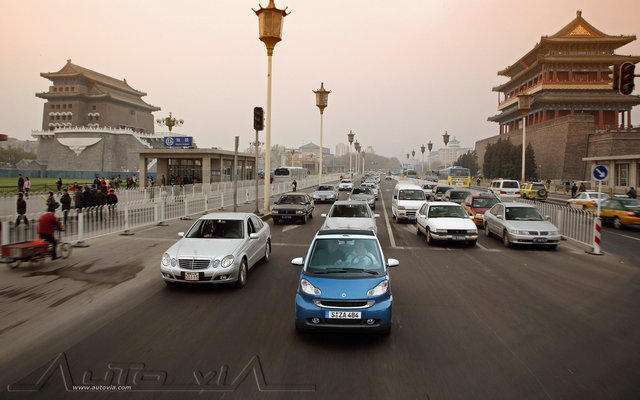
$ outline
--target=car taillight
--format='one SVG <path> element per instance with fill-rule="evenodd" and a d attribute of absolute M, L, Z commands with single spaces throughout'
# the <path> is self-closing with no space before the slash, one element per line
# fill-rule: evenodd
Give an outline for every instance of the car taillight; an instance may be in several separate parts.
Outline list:
<path fill-rule="evenodd" d="M 633 211 L 627 211 L 627 215 L 631 217 L 637 216 L 635 215 L 637 214 Z"/>
<path fill-rule="evenodd" d="M 592 204 L 596 204 L 596 200 L 591 200 Z"/>
<path fill-rule="evenodd" d="M 500 193 L 501 194 L 506 194 L 507 192 L 501 190 Z"/>
<path fill-rule="evenodd" d="M 515 194 L 520 194 L 520 191 L 516 191 Z"/>

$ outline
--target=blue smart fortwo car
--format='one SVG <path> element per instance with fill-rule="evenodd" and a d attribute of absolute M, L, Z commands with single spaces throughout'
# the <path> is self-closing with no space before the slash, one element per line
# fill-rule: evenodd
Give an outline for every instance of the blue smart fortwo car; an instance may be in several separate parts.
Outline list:
<path fill-rule="evenodd" d="M 376 332 L 386 334 L 390 332 L 392 312 L 392 298 L 388 268 L 400 264 L 394 259 L 385 260 L 379 241 L 372 231 L 358 230 L 324 230 L 318 232 L 309 249 L 305 258 L 300 257 L 292 260 L 293 265 L 303 266 L 296 296 L 295 323 L 297 331 L 310 331 L 323 329 L 334 330 L 356 330 Z"/>

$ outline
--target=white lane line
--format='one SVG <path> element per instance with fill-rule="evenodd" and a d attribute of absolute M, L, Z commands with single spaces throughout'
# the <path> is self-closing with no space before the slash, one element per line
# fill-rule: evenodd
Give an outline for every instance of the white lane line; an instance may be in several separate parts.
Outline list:
<path fill-rule="evenodd" d="M 476 247 L 477 246 L 482 249 L 485 250 L 489 249 L 488 248 L 480 243 L 478 240 L 476 243 Z"/>
<path fill-rule="evenodd" d="M 295 229 L 300 228 L 301 225 L 288 225 L 283 227 L 282 232 L 286 232 Z"/>
<path fill-rule="evenodd" d="M 291 247 L 309 247 L 309 244 L 304 244 L 286 243 L 272 243 L 272 246 L 276 246 Z"/>
<path fill-rule="evenodd" d="M 609 231 L 611 230 L 606 230 L 607 235 L 608 234 L 612 234 L 624 237 L 630 239 L 638 241 L 640 241 L 640 238 L 637 238 L 629 236 L 615 232 Z"/>
<path fill-rule="evenodd" d="M 389 237 L 391 246 L 392 248 L 396 248 L 396 245 L 389 220 L 389 219 L 384 200 L 384 196 L 380 196 L 382 203 L 386 225 L 388 232 Z"/>

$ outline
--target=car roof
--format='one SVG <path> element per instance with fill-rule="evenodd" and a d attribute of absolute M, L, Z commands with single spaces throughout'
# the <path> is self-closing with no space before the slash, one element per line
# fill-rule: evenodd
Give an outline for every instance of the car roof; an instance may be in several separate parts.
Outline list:
<path fill-rule="evenodd" d="M 282 194 L 281 195 L 281 196 L 296 195 L 307 195 L 307 193 L 301 192 L 287 192 Z"/>
<path fill-rule="evenodd" d="M 453 202 L 447 202 L 440 201 L 436 202 L 427 202 L 428 206 L 435 205 L 452 206 L 456 206 L 461 207 L 460 204 Z"/>
<path fill-rule="evenodd" d="M 415 184 L 403 183 L 398 183 L 395 187 L 399 190 L 411 189 L 420 190 L 423 189 L 419 186 Z"/>
<path fill-rule="evenodd" d="M 526 203 L 514 202 L 508 202 L 504 203 L 501 203 L 506 207 L 518 207 L 537 208 L 534 206 Z"/>
<path fill-rule="evenodd" d="M 239 212 L 216 212 L 214 213 L 209 213 L 200 217 L 199 219 L 243 219 L 249 216 L 254 215 L 253 213 Z"/>
<path fill-rule="evenodd" d="M 367 202 L 355 200 L 340 200 L 335 202 L 334 201 L 333 205 L 347 205 L 351 204 L 362 205 L 367 205 Z"/>
<path fill-rule="evenodd" d="M 375 233 L 371 230 L 365 230 L 333 229 L 324 229 L 326 230 L 321 230 L 317 232 L 316 236 L 337 236 L 341 237 L 348 236 L 364 236 L 371 237 L 371 236 L 375 237 Z"/>
<path fill-rule="evenodd" d="M 493 198 L 498 199 L 497 196 L 494 195 L 490 193 L 479 193 L 481 194 L 476 194 L 472 195 L 472 198 Z"/>

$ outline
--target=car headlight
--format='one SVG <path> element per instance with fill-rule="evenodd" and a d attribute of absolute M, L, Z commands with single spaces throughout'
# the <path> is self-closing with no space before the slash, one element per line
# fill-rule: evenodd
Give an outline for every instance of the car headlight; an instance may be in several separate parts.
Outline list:
<path fill-rule="evenodd" d="M 322 294 L 321 290 L 312 285 L 310 282 L 305 279 L 301 279 L 300 284 L 300 288 L 304 293 L 312 295 L 318 295 L 318 296 Z"/>
<path fill-rule="evenodd" d="M 447 233 L 447 230 L 445 229 L 435 229 L 435 231 L 436 233 L 445 234 Z"/>
<path fill-rule="evenodd" d="M 554 231 L 549 231 L 549 235 L 557 235 L 560 233 L 556 230 L 552 230 Z"/>
<path fill-rule="evenodd" d="M 178 263 L 177 259 L 175 258 L 171 258 L 171 265 L 172 267 L 176 267 Z"/>
<path fill-rule="evenodd" d="M 220 261 L 219 259 L 215 259 L 211 261 L 211 266 L 214 268 L 216 268 L 220 266 Z"/>
<path fill-rule="evenodd" d="M 513 230 L 512 233 L 522 235 L 527 235 L 528 233 L 528 231 L 520 230 Z"/>
<path fill-rule="evenodd" d="M 388 290 L 389 284 L 388 280 L 385 279 L 373 288 L 367 291 L 367 296 L 379 296 L 387 292 Z"/>
<path fill-rule="evenodd" d="M 477 234 L 477 230 L 475 229 L 470 229 L 466 232 L 469 234 Z"/>
<path fill-rule="evenodd" d="M 298 210 L 297 209 L 296 214 L 304 214 L 304 211 L 302 210 Z"/>
<path fill-rule="evenodd" d="M 405 206 L 402 206 L 400 205 L 396 207 L 398 208 L 396 209 L 401 210 L 405 210 Z"/>
<path fill-rule="evenodd" d="M 220 265 L 224 268 L 231 266 L 234 261 L 234 259 L 233 255 L 228 255 L 221 260 Z"/>
<path fill-rule="evenodd" d="M 164 253 L 161 260 L 162 265 L 167 266 L 169 266 L 171 262 L 171 258 L 169 254 L 168 253 Z"/>

